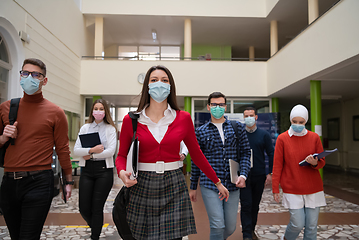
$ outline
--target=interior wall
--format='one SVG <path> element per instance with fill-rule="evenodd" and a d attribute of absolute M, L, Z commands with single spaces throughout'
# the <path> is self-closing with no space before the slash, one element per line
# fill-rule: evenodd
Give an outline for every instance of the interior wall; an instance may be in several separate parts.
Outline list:
<path fill-rule="evenodd" d="M 341 123 L 343 120 L 343 116 L 341 116 L 341 103 L 339 102 L 337 103 L 322 106 L 322 137 L 324 144 L 324 148 L 327 149 L 331 149 L 338 148 L 338 153 L 334 153 L 326 157 L 326 164 L 329 165 L 338 166 L 338 168 L 341 164 L 341 160 L 344 160 L 342 154 L 344 150 L 342 141 L 345 134 L 341 134 L 340 139 L 340 140 L 332 140 L 328 141 L 328 119 L 340 118 L 339 119 Z M 327 142 L 327 147 L 326 145 Z"/>
<path fill-rule="evenodd" d="M 328 105 L 322 106 L 322 115 L 323 135 L 323 139 L 328 138 L 328 131 L 331 131 L 328 128 L 328 119 L 339 118 L 340 124 L 340 136 L 339 140 L 328 140 L 328 149 L 338 148 L 339 152 L 331 155 L 326 158 L 327 164 L 339 167 L 345 170 L 359 169 L 359 141 L 354 141 L 353 134 L 354 129 L 353 124 L 353 116 L 359 116 L 359 98 L 350 100 L 342 101 Z"/>
<path fill-rule="evenodd" d="M 43 87 L 43 94 L 45 98 L 61 107 L 62 109 L 82 115 L 83 105 L 80 93 L 80 89 L 81 59 L 82 55 L 90 55 L 88 46 L 93 41 L 92 38 L 87 38 L 88 34 L 85 25 L 84 18 L 78 7 L 73 0 L 63 0 L 59 1 L 49 0 L 38 0 L 34 1 L 20 0 L 1 0 L 0 16 L 6 19 L 13 25 L 17 32 L 22 31 L 29 35 L 31 41 L 22 43 L 23 46 L 24 58 L 36 58 L 40 59 L 46 64 L 47 72 L 48 84 Z M 17 69 L 17 72 L 22 69 Z"/>
<path fill-rule="evenodd" d="M 211 58 L 214 59 L 231 59 L 232 56 L 231 51 L 231 46 L 217 46 L 199 45 L 192 45 L 192 56 L 193 58 L 197 58 L 200 56 L 205 56 L 206 58 L 206 54 L 211 54 Z"/>
<path fill-rule="evenodd" d="M 192 1 L 194 0 L 171 1 L 170 3 L 166 0 L 154 0 L 150 1 L 146 0 L 126 1 L 109 0 L 82 0 L 82 10 L 84 14 L 114 14 L 137 15 L 150 15 L 183 16 L 214 16 L 237 17 L 266 17 L 267 15 L 278 1 L 272 0 L 267 4 L 268 0 L 228 0 L 216 1 L 200 0 Z"/>
<path fill-rule="evenodd" d="M 31 1 L 21 0 L 2 0 L 0 14 L 7 19 L 13 24 L 17 31 L 24 31 L 30 36 L 30 43 L 23 43 L 24 52 L 25 58 L 39 58 L 47 65 L 47 71 L 48 83 L 43 89 L 43 93 L 46 98 L 66 110 L 80 114 L 82 110 L 80 91 L 80 83 L 81 55 L 90 55 L 88 46 L 92 39 L 87 37 L 88 32 L 86 30 L 83 16 L 78 7 L 73 0 L 52 1 L 44 0 Z M 66 17 L 63 15 L 66 11 Z M 52 10 L 57 9 L 57 11 Z"/>
<path fill-rule="evenodd" d="M 268 67 L 268 96 L 302 79 L 315 79 L 321 76 L 316 76 L 319 72 L 353 57 L 359 54 L 359 33 L 358 29 L 359 15 L 356 10 L 359 9 L 359 1 L 345 0 L 347 1 L 341 1 L 332 8 L 321 17 L 310 25 L 293 40 L 281 49 L 272 57 L 267 61 Z"/>
<path fill-rule="evenodd" d="M 142 86 L 138 81 L 138 75 L 141 73 L 146 73 L 151 66 L 158 65 L 164 65 L 171 71 L 176 83 L 176 91 L 178 96 L 182 96 L 207 97 L 209 93 L 216 91 L 224 92 L 227 97 L 267 97 L 266 66 L 266 62 L 232 61 L 113 61 L 91 60 L 82 60 L 81 75 L 81 94 L 86 95 L 131 95 L 136 96 L 141 92 Z M 98 84 L 98 79 L 104 79 L 103 84 Z M 118 72 L 122 73 L 119 76 Z"/>
<path fill-rule="evenodd" d="M 104 53 L 106 57 L 114 57 L 118 56 L 118 45 L 116 44 L 114 44 L 104 49 Z"/>

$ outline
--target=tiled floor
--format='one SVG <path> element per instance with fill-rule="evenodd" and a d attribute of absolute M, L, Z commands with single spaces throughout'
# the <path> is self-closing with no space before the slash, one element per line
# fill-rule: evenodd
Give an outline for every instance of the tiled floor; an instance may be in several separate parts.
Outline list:
<path fill-rule="evenodd" d="M 339 173 L 332 171 L 327 171 L 325 174 L 325 187 L 327 206 L 322 208 L 320 213 L 318 227 L 318 239 L 359 239 L 359 176 Z M 41 239 L 88 239 L 90 234 L 90 229 L 87 227 L 78 210 L 78 189 L 73 189 L 72 198 L 65 205 L 58 195 L 54 199 L 49 214 L 44 227 Z M 285 230 L 289 217 L 287 210 L 274 201 L 270 189 L 266 187 L 262 199 L 256 232 L 261 239 L 279 239 Z M 101 238 L 106 239 L 120 239 L 112 220 L 111 211 L 114 199 L 123 183 L 116 176 L 116 180 L 107 200 L 104 210 L 105 220 Z M 197 234 L 186 237 L 186 239 L 195 240 L 209 239 L 209 221 L 200 195 L 198 201 L 193 206 L 197 227 Z M 10 239 L 3 218 L 0 218 L 0 239 Z M 238 215 L 237 229 L 233 235 L 227 240 L 238 240 L 242 239 L 239 216 Z M 302 239 L 302 233 L 299 238 Z"/>

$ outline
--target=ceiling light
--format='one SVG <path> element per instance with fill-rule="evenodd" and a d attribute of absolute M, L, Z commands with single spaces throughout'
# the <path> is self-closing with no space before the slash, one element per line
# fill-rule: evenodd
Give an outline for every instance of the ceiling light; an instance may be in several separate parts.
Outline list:
<path fill-rule="evenodd" d="M 157 39 L 157 34 L 156 30 L 153 29 L 152 32 L 152 37 L 153 41 L 156 41 Z"/>

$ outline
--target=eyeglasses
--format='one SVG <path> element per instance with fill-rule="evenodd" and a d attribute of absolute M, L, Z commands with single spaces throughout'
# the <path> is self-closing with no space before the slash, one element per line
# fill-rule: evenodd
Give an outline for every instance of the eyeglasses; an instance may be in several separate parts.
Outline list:
<path fill-rule="evenodd" d="M 26 71 L 21 70 L 20 72 L 20 76 L 25 78 L 29 77 L 30 73 L 31 75 L 31 76 L 37 79 L 40 79 L 42 74 L 43 77 L 45 77 L 45 75 L 39 72 L 35 71 L 32 72 Z"/>
<path fill-rule="evenodd" d="M 226 103 L 210 103 L 210 106 L 213 107 L 218 107 L 216 106 L 225 107 L 226 105 Z"/>

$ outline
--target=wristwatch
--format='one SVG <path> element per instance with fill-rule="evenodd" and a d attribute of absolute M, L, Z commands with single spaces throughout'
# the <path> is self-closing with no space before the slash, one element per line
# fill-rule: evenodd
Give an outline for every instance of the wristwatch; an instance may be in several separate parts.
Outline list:
<path fill-rule="evenodd" d="M 67 185 L 74 185 L 74 180 L 70 181 L 65 180 L 64 184 Z"/>

